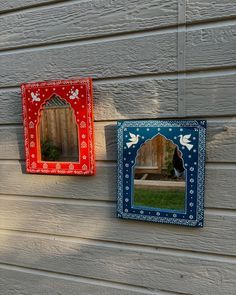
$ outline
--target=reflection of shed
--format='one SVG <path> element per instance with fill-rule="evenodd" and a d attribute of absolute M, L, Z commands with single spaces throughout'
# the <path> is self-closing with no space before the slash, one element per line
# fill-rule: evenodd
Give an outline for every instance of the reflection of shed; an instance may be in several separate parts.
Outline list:
<path fill-rule="evenodd" d="M 166 170 L 168 161 L 172 161 L 173 149 L 174 151 L 175 145 L 170 141 L 165 139 L 165 137 L 159 135 L 148 141 L 139 149 L 137 156 L 136 164 L 135 168 L 137 173 L 160 173 L 165 170 Z"/>

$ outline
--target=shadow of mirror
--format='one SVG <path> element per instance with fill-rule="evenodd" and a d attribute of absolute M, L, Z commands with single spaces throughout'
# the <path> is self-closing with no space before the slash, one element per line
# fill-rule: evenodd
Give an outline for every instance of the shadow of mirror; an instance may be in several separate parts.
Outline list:
<path fill-rule="evenodd" d="M 42 110 L 40 116 L 39 129 L 41 162 L 42 161 L 73 162 L 79 162 L 78 143 L 78 132 L 75 115 L 73 110 L 67 102 L 59 97 L 54 95 L 51 99 L 47 101 Z"/>
<path fill-rule="evenodd" d="M 138 151 L 134 168 L 134 188 L 133 205 L 137 207 L 143 207 L 184 211 L 185 209 L 185 190 L 186 186 L 185 179 L 185 171 L 182 158 L 182 154 L 176 145 L 172 141 L 168 140 L 162 135 L 158 135 L 144 143 Z"/>

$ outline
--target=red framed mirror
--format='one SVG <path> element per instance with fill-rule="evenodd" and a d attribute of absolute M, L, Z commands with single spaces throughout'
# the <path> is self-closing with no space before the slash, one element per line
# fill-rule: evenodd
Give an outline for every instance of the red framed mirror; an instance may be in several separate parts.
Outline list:
<path fill-rule="evenodd" d="M 89 78 L 76 80 L 65 80 L 45 82 L 27 83 L 21 85 L 22 96 L 23 114 L 25 147 L 26 161 L 26 171 L 30 173 L 51 174 L 90 175 L 95 173 L 94 143 L 93 136 L 93 111 L 92 80 Z"/>

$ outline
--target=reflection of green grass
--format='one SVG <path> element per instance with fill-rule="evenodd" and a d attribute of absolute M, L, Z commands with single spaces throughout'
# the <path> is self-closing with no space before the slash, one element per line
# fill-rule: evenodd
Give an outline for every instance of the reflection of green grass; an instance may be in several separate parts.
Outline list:
<path fill-rule="evenodd" d="M 134 205 L 136 206 L 140 206 L 156 208 L 165 209 L 180 210 L 184 210 L 185 204 L 185 193 L 180 191 L 172 191 L 158 190 L 151 188 L 135 188 L 134 195 Z"/>

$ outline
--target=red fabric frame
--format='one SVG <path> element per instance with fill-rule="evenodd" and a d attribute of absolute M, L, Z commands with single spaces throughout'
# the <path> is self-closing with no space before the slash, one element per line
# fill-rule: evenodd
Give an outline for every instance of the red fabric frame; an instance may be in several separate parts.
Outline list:
<path fill-rule="evenodd" d="M 26 171 L 30 173 L 53 174 L 86 175 L 93 175 L 95 171 L 94 142 L 93 125 L 93 107 L 92 84 L 92 79 L 88 78 L 83 79 L 73 80 L 63 80 L 44 82 L 27 83 L 21 85 L 23 110 L 24 132 L 25 145 L 26 165 Z M 53 95 L 57 95 L 68 102 L 74 111 L 78 132 L 79 162 L 57 162 L 43 161 L 41 160 L 40 141 L 38 127 L 40 120 L 40 113 L 46 103 Z"/>

